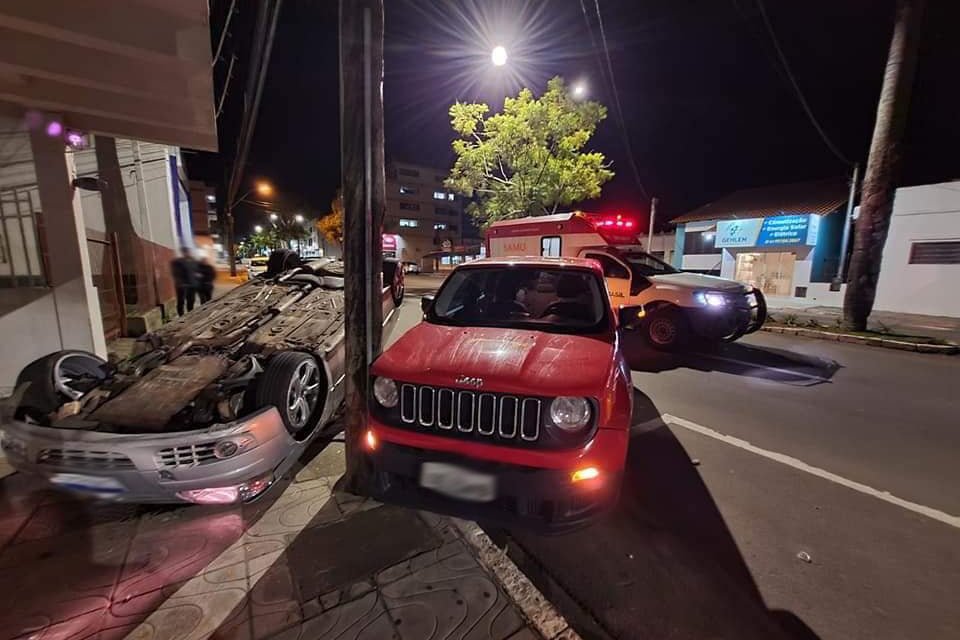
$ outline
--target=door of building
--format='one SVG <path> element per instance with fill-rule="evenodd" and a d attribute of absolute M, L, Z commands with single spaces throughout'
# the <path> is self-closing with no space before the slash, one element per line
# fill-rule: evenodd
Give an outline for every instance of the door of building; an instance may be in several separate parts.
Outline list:
<path fill-rule="evenodd" d="M 787 297 L 792 295 L 792 286 L 796 254 L 788 252 L 764 252 L 762 253 L 739 253 L 736 260 L 735 279 L 749 284 L 759 289 L 766 295 Z"/>

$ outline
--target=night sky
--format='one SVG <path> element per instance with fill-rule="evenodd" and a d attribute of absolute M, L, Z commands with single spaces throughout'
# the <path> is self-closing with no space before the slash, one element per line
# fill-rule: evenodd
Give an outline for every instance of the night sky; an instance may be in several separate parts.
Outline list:
<path fill-rule="evenodd" d="M 664 220 L 738 188 L 844 175 L 849 169 L 828 150 L 806 117 L 778 61 L 755 0 L 599 0 L 622 108 L 639 175 L 648 192 L 659 197 Z M 453 160 L 447 109 L 454 100 L 482 100 L 498 111 L 504 95 L 527 85 L 539 92 L 553 74 L 587 82 L 591 97 L 608 106 L 609 114 L 589 146 L 606 154 L 618 175 L 604 187 L 601 200 L 585 204 L 583 209 L 644 213 L 646 209 L 615 116 L 612 92 L 601 71 L 602 56 L 593 0 L 584 0 L 598 48 L 593 47 L 579 0 L 481 0 L 465 1 L 386 0 L 385 77 L 386 157 L 430 166 L 449 167 Z M 326 212 L 339 182 L 337 1 L 331 0 L 285 0 L 247 170 L 247 183 L 259 176 L 271 180 L 282 195 L 282 206 L 316 214 Z M 791 69 L 820 123 L 844 156 L 865 164 L 893 21 L 894 0 L 766 0 L 766 10 Z M 905 141 L 903 185 L 960 178 L 960 92 L 958 88 L 960 3 L 949 0 L 930 0 Z M 230 53 L 241 56 L 219 126 L 221 155 L 187 154 L 189 175 L 220 185 L 233 156 L 242 105 L 241 96 L 254 14 L 252 3 L 240 2 L 215 79 L 219 97 Z M 211 11 L 214 47 L 219 37 L 228 0 L 214 0 Z M 494 44 L 506 45 L 511 57 L 505 68 L 493 68 L 488 57 Z M 238 212 L 238 230 L 242 235 L 261 215 L 252 210 Z"/>

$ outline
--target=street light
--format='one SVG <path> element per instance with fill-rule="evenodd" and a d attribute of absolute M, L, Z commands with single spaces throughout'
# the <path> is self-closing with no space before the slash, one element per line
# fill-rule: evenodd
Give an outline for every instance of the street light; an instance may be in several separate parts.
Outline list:
<path fill-rule="evenodd" d="M 263 227 L 260 225 L 255 225 L 254 227 L 254 231 L 257 233 L 262 233 L 263 231 Z"/>
<path fill-rule="evenodd" d="M 502 46 L 498 46 L 494 47 L 492 51 L 491 56 L 492 63 L 496 66 L 503 66 L 506 64 L 508 57 L 506 49 Z"/>
<path fill-rule="evenodd" d="M 572 91 L 575 98 L 581 98 L 585 96 L 587 91 L 586 85 L 582 82 L 579 82 L 574 85 Z"/>
<path fill-rule="evenodd" d="M 241 196 L 229 201 L 229 193 L 225 208 L 226 220 L 226 230 L 228 255 L 230 272 L 231 277 L 236 275 L 236 250 L 234 236 L 234 218 L 233 211 L 236 206 L 254 192 L 263 197 L 270 197 L 274 192 L 274 188 L 268 181 L 260 180 L 254 183 L 253 187 Z"/>
<path fill-rule="evenodd" d="M 298 223 L 303 223 L 304 221 L 304 216 L 300 214 L 296 214 L 295 217 L 295 221 Z"/>
<path fill-rule="evenodd" d="M 255 189 L 258 195 L 265 197 L 269 197 L 273 195 L 274 191 L 274 187 L 269 183 L 265 181 L 258 181 L 255 186 Z"/>
<path fill-rule="evenodd" d="M 278 220 L 278 216 L 276 213 L 272 213 L 269 215 L 269 219 L 273 222 L 275 222 Z"/>

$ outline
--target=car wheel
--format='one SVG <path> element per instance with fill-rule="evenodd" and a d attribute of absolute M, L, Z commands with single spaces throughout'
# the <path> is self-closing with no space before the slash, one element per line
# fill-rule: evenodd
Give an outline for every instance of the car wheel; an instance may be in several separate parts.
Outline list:
<path fill-rule="evenodd" d="M 104 367 L 106 361 L 94 354 L 88 352 L 75 350 L 64 350 L 47 355 L 27 365 L 21 370 L 16 383 L 17 388 L 24 383 L 30 383 L 20 403 L 20 409 L 37 417 L 46 415 L 54 411 L 63 403 L 80 399 L 83 395 L 101 383 L 106 377 L 107 373 Z"/>
<path fill-rule="evenodd" d="M 678 310 L 671 308 L 666 308 L 653 313 L 645 324 L 646 336 L 650 344 L 657 349 L 668 350 L 676 350 L 685 344 L 688 338 L 687 324 L 682 314 Z"/>
<path fill-rule="evenodd" d="M 295 435 L 313 426 L 319 418 L 322 412 L 325 387 L 324 374 L 313 355 L 301 352 L 291 351 L 278 354 L 270 360 L 256 387 L 257 403 L 259 407 L 272 406 L 276 407 L 288 431 Z"/>
<path fill-rule="evenodd" d="M 385 261 L 383 267 L 384 283 L 389 282 L 390 291 L 395 306 L 399 307 L 402 303 L 405 291 L 403 275 L 403 271 L 400 267 L 399 263 Z"/>

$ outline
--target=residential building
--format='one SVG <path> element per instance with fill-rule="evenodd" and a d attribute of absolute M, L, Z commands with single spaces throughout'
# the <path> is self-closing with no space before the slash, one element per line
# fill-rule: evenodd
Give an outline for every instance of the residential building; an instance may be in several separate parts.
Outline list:
<path fill-rule="evenodd" d="M 960 180 L 951 182 L 900 188 L 896 191 L 892 215 L 884 250 L 874 306 L 874 310 L 942 316 L 960 317 L 960 298 L 957 294 L 960 280 Z"/>
<path fill-rule="evenodd" d="M 194 244 L 198 250 L 205 252 L 208 258 L 212 260 L 222 257 L 223 247 L 220 237 L 220 226 L 218 218 L 216 188 L 201 181 L 191 180 L 188 183 L 192 227 Z"/>
<path fill-rule="evenodd" d="M 843 178 L 772 186 L 737 191 L 674 219 L 677 224 L 673 265 L 684 270 L 718 275 L 751 284 L 773 298 L 807 298 L 825 305 L 838 305 L 842 302 L 843 287 L 836 291 L 830 286 L 839 265 L 844 216 L 849 187 Z"/>
<path fill-rule="evenodd" d="M 83 349 L 106 357 L 106 337 L 138 321 L 142 330 L 150 318 L 160 317 L 166 298 L 172 295 L 168 261 L 182 242 L 192 243 L 190 212 L 179 146 L 216 150 L 207 2 L 199 0 L 124 3 L 124 11 L 111 13 L 105 2 L 94 0 L 95 8 L 68 0 L 48 0 L 42 3 L 0 3 L 0 23 L 4 28 L 4 47 L 0 48 L 0 67 L 10 70 L 0 102 L 0 331 L 6 337 L 0 367 L 0 395 L 10 391 L 21 368 L 32 360 L 61 349 Z M 90 19 L 110 12 L 110 20 Z"/>
<path fill-rule="evenodd" d="M 386 186 L 386 209 L 383 228 L 385 236 L 385 254 L 390 254 L 402 261 L 417 263 L 424 272 L 450 268 L 455 264 L 479 254 L 481 241 L 475 227 L 466 219 L 464 198 L 444 186 L 448 170 L 403 163 L 392 163 L 387 167 Z"/>

